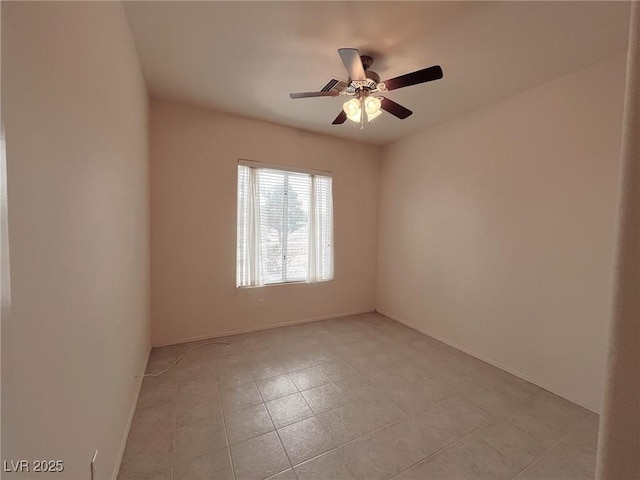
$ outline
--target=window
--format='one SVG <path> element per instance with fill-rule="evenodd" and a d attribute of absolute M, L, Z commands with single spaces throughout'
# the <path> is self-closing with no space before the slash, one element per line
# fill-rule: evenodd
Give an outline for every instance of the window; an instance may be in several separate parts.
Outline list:
<path fill-rule="evenodd" d="M 243 287 L 292 282 L 315 282 L 333 279 L 333 230 L 332 179 L 327 173 L 319 174 L 312 172 L 284 170 L 279 167 L 267 166 L 260 163 L 241 160 L 238 166 L 237 268 L 237 287 Z"/>

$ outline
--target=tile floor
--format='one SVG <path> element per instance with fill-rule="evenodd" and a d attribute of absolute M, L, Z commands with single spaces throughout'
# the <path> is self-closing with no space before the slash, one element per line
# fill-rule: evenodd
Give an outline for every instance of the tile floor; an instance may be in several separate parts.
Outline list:
<path fill-rule="evenodd" d="M 228 337 L 229 345 L 207 345 L 193 351 L 162 377 L 145 378 L 120 469 L 118 480 L 276 479 L 281 480 L 379 479 L 513 480 L 576 480 L 593 478 L 598 421 L 596 414 L 376 313 L 372 313 Z M 148 372 L 160 371 L 197 342 L 154 349 L 149 359 Z"/>

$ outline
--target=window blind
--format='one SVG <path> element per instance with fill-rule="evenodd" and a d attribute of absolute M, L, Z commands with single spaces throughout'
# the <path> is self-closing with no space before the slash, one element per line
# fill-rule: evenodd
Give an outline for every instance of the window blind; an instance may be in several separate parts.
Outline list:
<path fill-rule="evenodd" d="M 240 287 L 304 281 L 311 282 L 330 280 L 333 276 L 333 230 L 332 177 L 277 169 L 238 165 L 237 284 Z"/>

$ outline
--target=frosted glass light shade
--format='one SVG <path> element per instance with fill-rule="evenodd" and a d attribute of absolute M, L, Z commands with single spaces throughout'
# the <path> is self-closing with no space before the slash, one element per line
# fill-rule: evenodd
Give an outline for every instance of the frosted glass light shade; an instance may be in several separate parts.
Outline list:
<path fill-rule="evenodd" d="M 356 99 L 354 98 L 344 103 L 343 108 L 344 112 L 346 113 L 348 118 L 350 118 L 357 115 L 359 116 L 360 108 L 360 102 Z"/>
<path fill-rule="evenodd" d="M 381 108 L 381 101 L 379 98 L 372 96 L 368 96 L 364 102 L 365 106 L 365 110 L 369 116 L 374 115 L 374 114 L 379 112 Z"/>
<path fill-rule="evenodd" d="M 352 99 L 344 103 L 343 109 L 346 114 L 348 119 L 357 123 L 361 122 L 361 115 L 362 113 L 360 101 L 356 99 Z M 382 112 L 380 108 L 381 103 L 379 99 L 375 97 L 368 97 L 365 101 L 365 110 L 367 113 L 367 119 L 370 121 L 378 117 Z M 371 98 L 373 101 L 369 101 Z"/>

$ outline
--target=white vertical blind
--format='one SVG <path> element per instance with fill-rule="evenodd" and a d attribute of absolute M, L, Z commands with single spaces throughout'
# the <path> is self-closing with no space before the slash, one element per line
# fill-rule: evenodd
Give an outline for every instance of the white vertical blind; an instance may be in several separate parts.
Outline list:
<path fill-rule="evenodd" d="M 267 168 L 260 168 L 238 165 L 237 286 L 257 286 L 269 284 L 300 281 L 314 282 L 328 280 L 333 277 L 333 235 L 331 177 Z"/>
<path fill-rule="evenodd" d="M 311 177 L 311 195 L 313 208 L 311 209 L 313 217 L 310 239 L 308 281 L 320 281 L 333 278 L 333 216 L 332 193 L 332 178 L 330 177 L 315 175 Z"/>
<path fill-rule="evenodd" d="M 261 212 L 259 207 L 260 193 L 260 184 L 257 180 L 257 170 L 249 168 L 238 169 L 238 219 L 237 230 L 238 234 L 237 241 L 237 285 L 261 285 L 263 281 L 260 243 L 261 219 Z"/>

